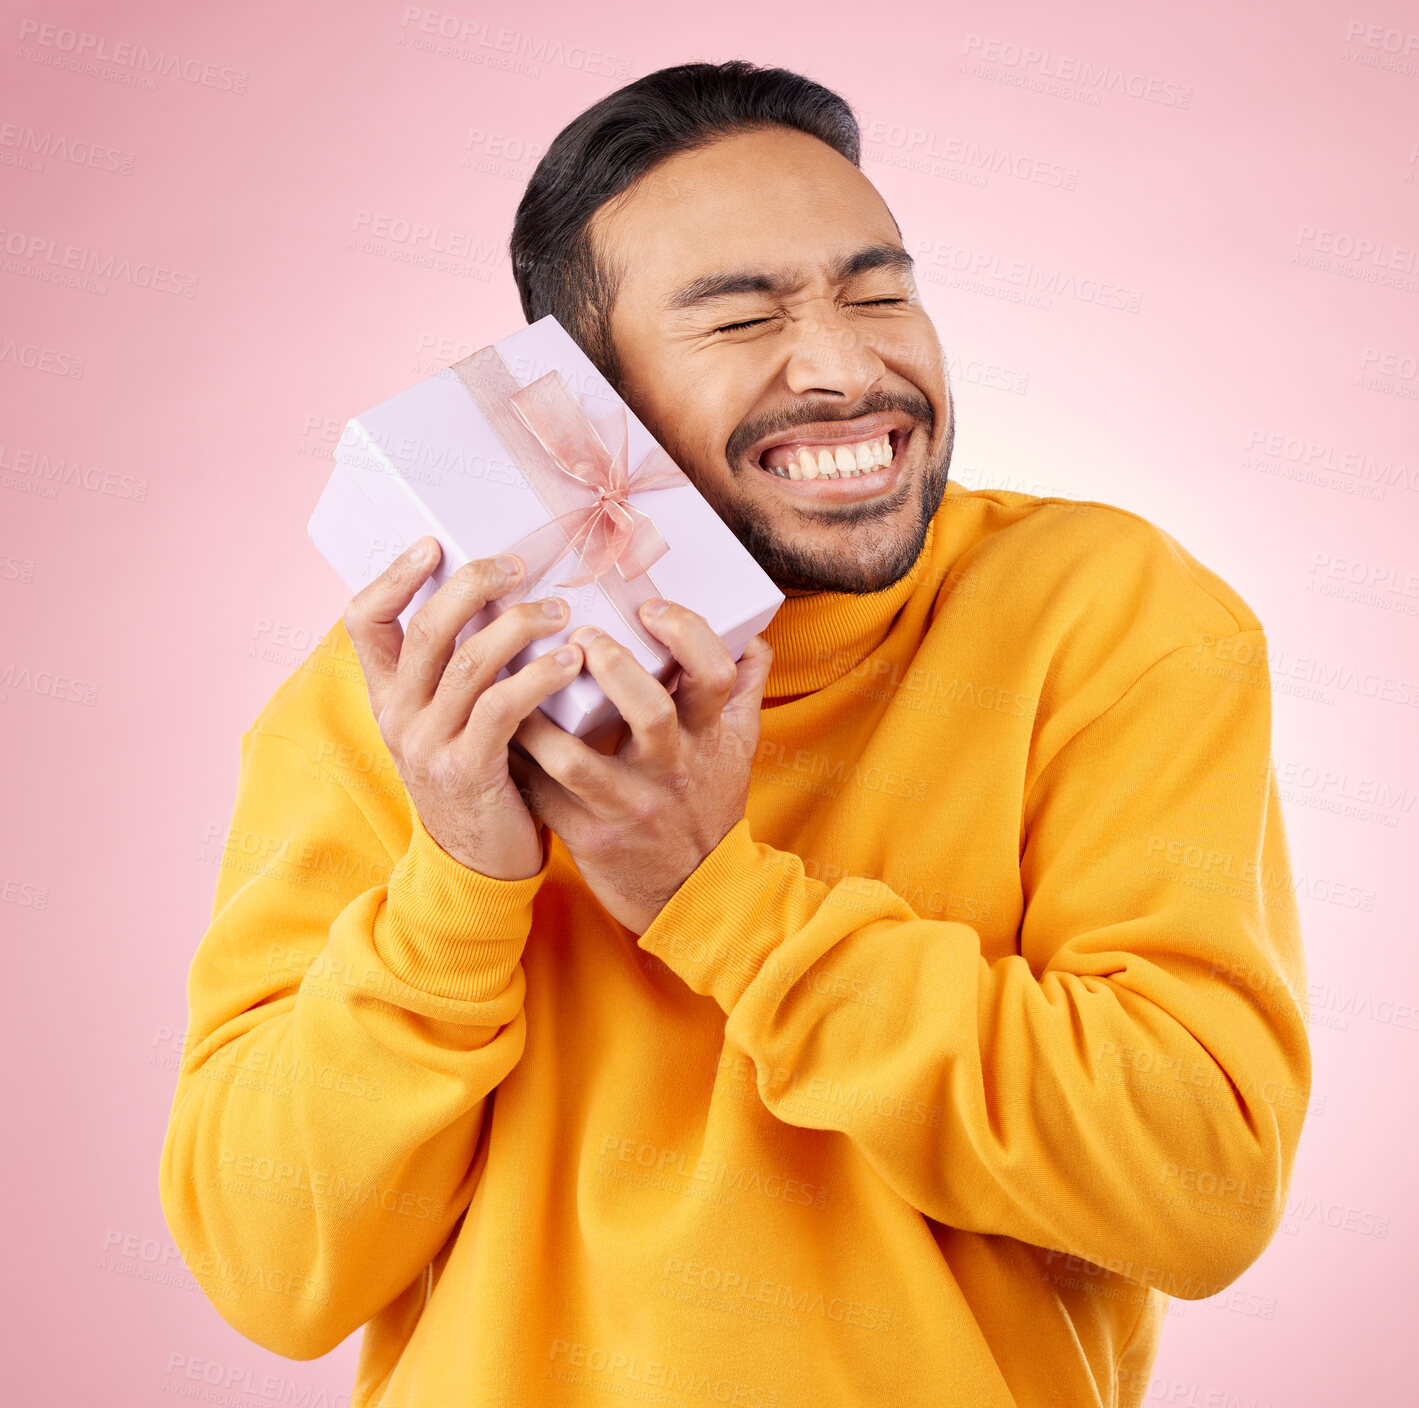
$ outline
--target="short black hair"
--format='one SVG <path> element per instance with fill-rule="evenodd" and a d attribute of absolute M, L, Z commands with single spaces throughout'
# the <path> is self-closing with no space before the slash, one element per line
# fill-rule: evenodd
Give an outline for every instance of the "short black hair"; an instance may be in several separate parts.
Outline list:
<path fill-rule="evenodd" d="M 619 384 L 619 366 L 609 328 L 619 276 L 597 264 L 588 230 L 594 213 L 665 159 L 738 132 L 776 126 L 795 129 L 822 140 L 856 166 L 860 165 L 860 128 L 851 107 L 838 94 L 793 71 L 733 60 L 717 64 L 698 62 L 659 69 L 616 90 L 580 114 L 557 135 L 535 169 L 516 212 L 509 245 L 513 273 L 528 322 L 553 314 L 613 385 Z"/>

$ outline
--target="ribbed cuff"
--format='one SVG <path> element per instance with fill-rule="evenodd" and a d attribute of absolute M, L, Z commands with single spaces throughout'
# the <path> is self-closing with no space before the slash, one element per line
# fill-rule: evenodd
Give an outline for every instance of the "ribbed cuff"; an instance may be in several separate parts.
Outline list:
<path fill-rule="evenodd" d="M 638 939 L 638 946 L 662 959 L 694 992 L 712 996 L 728 1014 L 784 937 L 771 917 L 777 907 L 769 903 L 774 891 L 791 881 L 789 855 L 753 841 L 746 818 L 740 820 L 704 858 Z"/>
<path fill-rule="evenodd" d="M 494 879 L 467 867 L 444 851 L 427 831 L 413 806 L 410 846 L 391 871 L 384 920 L 375 927 L 374 946 L 381 961 L 398 978 L 413 987 L 455 1001 L 489 1001 L 508 985 L 531 928 L 534 897 L 550 869 L 550 847 L 545 846 L 540 870 L 522 881 Z"/>

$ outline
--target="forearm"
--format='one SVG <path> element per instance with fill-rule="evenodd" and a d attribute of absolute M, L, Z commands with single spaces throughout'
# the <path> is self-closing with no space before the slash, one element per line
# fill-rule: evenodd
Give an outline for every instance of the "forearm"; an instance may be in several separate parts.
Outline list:
<path fill-rule="evenodd" d="M 946 1225 L 1066 1250 L 1177 1294 L 1212 1294 L 1254 1257 L 1273 1231 L 1280 1201 L 1270 1196 L 1251 1229 L 1221 1215 L 1160 1204 L 1179 1168 L 1202 1163 L 1218 1176 L 1277 1193 L 1288 1171 L 1310 1084 L 1303 1019 L 1285 996 L 1289 975 L 1244 933 L 1200 933 L 1186 908 L 1128 934 L 1061 945 L 1037 977 L 1023 955 L 986 963 L 977 933 L 965 924 L 924 920 L 880 881 L 848 877 L 832 888 L 806 876 L 796 856 L 754 843 L 741 822 L 640 939 L 695 990 L 714 996 L 727 1013 L 726 1038 L 754 1059 L 765 1106 L 788 1124 L 843 1132 L 889 1185 L 923 1214 Z M 1263 1006 L 1196 959 L 1208 950 L 1243 962 L 1251 973 L 1276 975 Z"/>
<path fill-rule="evenodd" d="M 473 1194 L 472 1164 L 487 1096 L 517 1063 L 524 1041 L 522 952 L 539 877 L 519 882 L 491 881 L 459 866 L 416 823 L 409 847 L 381 883 L 358 888 L 380 870 L 379 854 L 354 805 L 326 792 L 294 827 L 343 847 L 352 894 L 331 918 L 331 896 L 308 875 L 264 873 L 245 882 L 219 909 L 194 961 L 189 984 L 194 1019 L 162 1155 L 161 1193 L 173 1236 L 214 1303 L 243 1334 L 294 1358 L 324 1353 L 378 1311 L 415 1278 L 444 1242 Z M 295 795 L 303 760 L 294 746 L 276 738 L 254 744 L 262 792 L 238 802 L 237 822 L 245 829 L 269 835 L 277 819 L 263 813 L 267 795 Z"/>

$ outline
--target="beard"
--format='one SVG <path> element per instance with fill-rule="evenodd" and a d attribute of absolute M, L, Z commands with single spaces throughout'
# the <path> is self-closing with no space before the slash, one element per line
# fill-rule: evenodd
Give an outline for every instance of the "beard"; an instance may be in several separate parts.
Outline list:
<path fill-rule="evenodd" d="M 886 589 L 908 573 L 920 557 L 929 528 L 947 488 L 955 425 L 954 409 L 948 388 L 946 434 L 937 456 L 928 455 L 919 475 L 903 479 L 890 495 L 818 509 L 810 504 L 793 504 L 789 507 L 830 531 L 839 541 L 811 545 L 784 539 L 766 518 L 760 505 L 731 492 L 716 495 L 699 487 L 723 521 L 776 584 L 795 591 L 870 594 Z M 725 453 L 736 483 L 763 470 L 744 461 L 744 452 L 758 440 L 797 425 L 852 418 L 881 411 L 901 411 L 910 415 L 932 435 L 936 417 L 924 396 L 877 389 L 868 393 L 849 415 L 798 413 L 792 419 L 764 418 L 743 423 L 730 438 Z M 916 511 L 908 527 L 893 527 L 893 521 L 914 498 Z"/>

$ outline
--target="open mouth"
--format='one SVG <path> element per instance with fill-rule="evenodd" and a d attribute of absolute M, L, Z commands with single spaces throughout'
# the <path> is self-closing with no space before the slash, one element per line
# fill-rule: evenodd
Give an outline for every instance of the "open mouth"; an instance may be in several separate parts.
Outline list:
<path fill-rule="evenodd" d="M 766 474 L 793 485 L 791 493 L 814 499 L 855 499 L 878 495 L 893 488 L 903 473 L 903 461 L 913 442 L 917 422 L 901 411 L 868 414 L 845 421 L 830 421 L 796 427 L 750 454 L 751 463 Z"/>
<path fill-rule="evenodd" d="M 856 440 L 832 443 L 808 441 L 787 443 L 771 446 L 757 460 L 759 468 L 778 477 L 798 481 L 849 479 L 872 474 L 894 464 L 908 432 L 894 429 Z"/>

